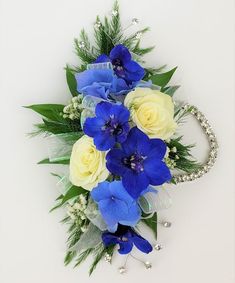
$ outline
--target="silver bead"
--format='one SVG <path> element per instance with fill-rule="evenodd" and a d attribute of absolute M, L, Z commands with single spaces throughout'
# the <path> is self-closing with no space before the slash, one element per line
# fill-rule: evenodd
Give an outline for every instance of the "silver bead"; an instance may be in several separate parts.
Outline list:
<path fill-rule="evenodd" d="M 113 10 L 112 12 L 112 16 L 114 16 L 114 17 L 118 15 L 118 11 L 117 10 Z"/>
<path fill-rule="evenodd" d="M 135 18 L 132 19 L 132 24 L 135 25 L 137 25 L 139 23 L 139 19 Z"/>
<path fill-rule="evenodd" d="M 94 25 L 95 28 L 98 29 L 100 28 L 102 24 L 101 23 L 100 21 L 97 21 Z"/>
<path fill-rule="evenodd" d="M 119 272 L 120 274 L 124 274 L 126 272 L 126 268 L 123 266 L 121 267 L 119 267 Z"/>
<path fill-rule="evenodd" d="M 163 247 L 161 244 L 157 244 L 154 246 L 155 250 L 159 251 L 164 248 Z"/>
<path fill-rule="evenodd" d="M 85 47 L 85 42 L 81 41 L 80 43 L 79 41 L 78 47 L 82 49 L 86 48 Z"/>
<path fill-rule="evenodd" d="M 172 224 L 172 223 L 168 221 L 164 221 L 163 223 L 162 221 L 162 225 L 166 228 L 170 228 Z"/>
<path fill-rule="evenodd" d="M 142 32 L 137 32 L 135 36 L 136 39 L 140 39 L 142 35 Z"/>
<path fill-rule="evenodd" d="M 151 269 L 152 268 L 152 264 L 148 261 L 147 260 L 144 264 L 146 268 L 147 269 Z"/>
<path fill-rule="evenodd" d="M 109 263 L 110 263 L 112 258 L 110 254 L 106 253 L 104 257 L 104 260 Z"/>

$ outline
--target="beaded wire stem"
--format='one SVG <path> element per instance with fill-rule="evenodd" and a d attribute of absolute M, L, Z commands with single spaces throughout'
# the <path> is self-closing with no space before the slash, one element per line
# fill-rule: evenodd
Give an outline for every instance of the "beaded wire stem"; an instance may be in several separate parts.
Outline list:
<path fill-rule="evenodd" d="M 190 115 L 191 114 L 196 118 L 207 137 L 209 143 L 209 147 L 210 147 L 207 159 L 195 172 L 189 173 L 180 174 L 173 176 L 173 180 L 176 184 L 179 183 L 196 180 L 206 174 L 214 165 L 217 158 L 218 148 L 218 143 L 214 132 L 213 131 L 211 126 L 203 113 L 199 111 L 197 107 L 194 106 L 189 104 L 185 104 L 182 109 L 189 110 Z"/>

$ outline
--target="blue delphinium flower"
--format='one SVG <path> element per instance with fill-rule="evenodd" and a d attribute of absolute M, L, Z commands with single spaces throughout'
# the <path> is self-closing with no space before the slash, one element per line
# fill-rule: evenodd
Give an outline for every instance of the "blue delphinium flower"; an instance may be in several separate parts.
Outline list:
<path fill-rule="evenodd" d="M 89 69 L 91 70 L 86 70 L 80 73 L 77 73 L 75 76 L 77 83 L 77 90 L 85 96 L 90 95 L 102 98 L 106 100 L 111 93 L 117 95 L 122 94 L 127 92 L 131 89 L 130 88 L 124 80 L 116 76 L 111 69 Z"/>
<path fill-rule="evenodd" d="M 95 188 L 91 192 L 91 196 L 94 201 L 98 204 L 98 207 L 103 218 L 108 227 L 109 232 L 115 232 L 117 229 L 119 223 L 125 225 L 131 226 L 135 226 L 140 219 L 141 213 L 140 209 L 137 203 L 127 192 L 123 186 L 121 181 L 117 181 L 109 182 L 106 181 L 101 183 Z"/>
<path fill-rule="evenodd" d="M 106 165 L 109 171 L 114 174 L 122 177 L 122 182 L 127 191 L 132 197 L 136 199 L 146 190 L 149 185 L 160 185 L 171 179 L 171 174 L 169 169 L 163 160 L 166 152 L 166 144 L 160 139 L 150 139 L 136 127 L 133 127 L 130 131 L 126 141 L 122 143 L 121 148 L 115 148 L 109 151 L 106 157 L 107 163 Z"/>
<path fill-rule="evenodd" d="M 107 150 L 114 147 L 115 143 L 121 143 L 125 141 L 127 137 L 129 130 L 129 125 L 128 121 L 130 116 L 130 112 L 125 106 L 121 105 L 117 105 L 107 102 L 100 102 L 96 107 L 95 111 L 96 117 L 86 119 L 83 129 L 85 134 L 89 136 L 94 138 L 94 143 L 97 149 L 103 151 Z"/>
<path fill-rule="evenodd" d="M 153 249 L 150 243 L 145 239 L 135 232 L 134 230 L 127 226 L 119 225 L 117 230 L 115 233 L 105 232 L 102 234 L 102 238 L 103 242 L 106 247 L 111 246 L 109 245 L 119 244 L 119 248 L 118 252 L 121 254 L 126 254 L 130 253 L 134 245 L 141 251 L 145 253 L 150 253 Z"/>
<path fill-rule="evenodd" d="M 109 56 L 102 54 L 96 59 L 95 63 L 107 62 L 111 62 L 113 66 L 115 72 L 118 77 L 125 79 L 125 80 L 128 84 L 139 81 L 144 77 L 145 73 L 144 69 L 136 62 L 132 60 L 132 58 L 131 54 L 128 49 L 124 45 L 120 44 L 117 44 L 111 51 L 109 55 Z"/>

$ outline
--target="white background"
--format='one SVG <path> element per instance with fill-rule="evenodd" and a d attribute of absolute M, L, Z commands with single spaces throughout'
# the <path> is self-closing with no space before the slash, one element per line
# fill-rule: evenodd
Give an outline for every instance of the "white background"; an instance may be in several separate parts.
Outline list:
<path fill-rule="evenodd" d="M 146 58 L 148 65 L 158 66 L 167 63 L 169 67 L 179 66 L 173 81 L 182 85 L 178 94 L 197 106 L 206 114 L 217 134 L 220 146 L 218 162 L 209 174 L 196 182 L 169 188 L 173 201 L 173 206 L 168 210 L 160 214 L 160 218 L 169 219 L 173 224 L 171 229 L 159 228 L 159 240 L 165 247 L 162 251 L 153 253 L 148 257 L 138 254 L 140 258 L 152 261 L 153 268 L 147 272 L 140 262 L 129 260 L 128 273 L 121 278 L 116 269 L 123 263 L 124 257 L 116 257 L 112 267 L 102 261 L 91 279 L 87 276 L 88 262 L 75 271 L 72 267 L 64 268 L 63 261 L 65 248 L 66 228 L 58 223 L 63 216 L 63 212 L 48 213 L 57 195 L 55 180 L 49 173 L 57 171 L 55 167 L 39 166 L 35 163 L 46 156 L 46 148 L 40 139 L 30 139 L 24 134 L 32 130 L 32 124 L 39 121 L 38 116 L 21 106 L 36 103 L 66 103 L 70 96 L 66 84 L 63 68 L 66 63 L 77 64 L 77 59 L 73 51 L 73 41 L 83 26 L 90 31 L 97 12 L 102 15 L 111 9 L 112 1 L 104 0 L 93 1 L 67 0 L 0 0 L 0 78 L 1 82 L 0 157 L 1 174 L 0 197 L 0 283 L 39 283 L 111 282 L 124 282 L 195 283 L 234 283 L 234 168 L 234 112 L 234 6 L 232 0 L 148 0 L 144 1 L 130 0 L 120 0 L 123 23 L 127 27 L 131 18 L 136 17 L 141 20 L 141 25 L 151 26 L 151 32 L 143 38 L 144 45 L 156 44 L 156 49 Z M 188 141 L 197 141 L 196 155 L 202 157 L 206 154 L 205 141 L 196 127 L 196 123 L 190 122 L 185 129 Z"/>

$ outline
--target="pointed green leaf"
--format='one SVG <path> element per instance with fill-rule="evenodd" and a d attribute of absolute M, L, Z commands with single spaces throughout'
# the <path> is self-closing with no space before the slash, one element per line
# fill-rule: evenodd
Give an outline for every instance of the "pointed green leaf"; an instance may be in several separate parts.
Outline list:
<path fill-rule="evenodd" d="M 157 213 L 155 212 L 152 217 L 143 219 L 142 220 L 153 232 L 156 239 L 157 239 Z"/>
<path fill-rule="evenodd" d="M 79 194 L 84 194 L 88 193 L 88 191 L 80 187 L 75 186 L 73 185 L 67 192 L 66 194 L 62 196 L 61 194 L 56 200 L 59 200 L 60 202 L 52 208 L 49 212 L 51 212 L 58 208 L 62 206 L 69 200 L 75 197 L 81 195 Z"/>
<path fill-rule="evenodd" d="M 173 67 L 173 69 L 169 71 L 164 73 L 156 74 L 150 77 L 150 79 L 152 82 L 154 84 L 158 86 L 159 86 L 163 87 L 167 85 L 177 68 L 176 66 L 174 69 Z"/>
<path fill-rule="evenodd" d="M 68 86 L 70 91 L 72 95 L 72 96 L 76 96 L 78 95 L 77 88 L 77 84 L 74 73 L 72 72 L 68 66 L 66 68 L 66 77 Z"/>
<path fill-rule="evenodd" d="M 160 91 L 164 92 L 163 93 L 167 94 L 172 97 L 176 91 L 177 91 L 180 86 L 178 85 L 174 85 L 176 86 L 172 86 L 166 87 Z"/>
<path fill-rule="evenodd" d="M 84 194 L 88 192 L 88 191 L 80 187 L 74 186 L 72 186 L 64 196 L 61 203 L 62 204 L 66 203 L 67 201 L 81 194 Z"/>
<path fill-rule="evenodd" d="M 54 161 L 50 161 L 49 158 L 45 158 L 47 159 L 44 159 L 38 162 L 37 164 L 55 164 L 68 165 L 70 161 L 69 157 L 68 159 L 63 159 Z"/>
<path fill-rule="evenodd" d="M 52 121 L 59 121 L 63 120 L 63 119 L 60 114 L 61 113 L 63 112 L 64 105 L 58 104 L 36 104 L 34 105 L 27 106 L 24 108 L 28 108 L 36 112 L 46 118 Z"/>

